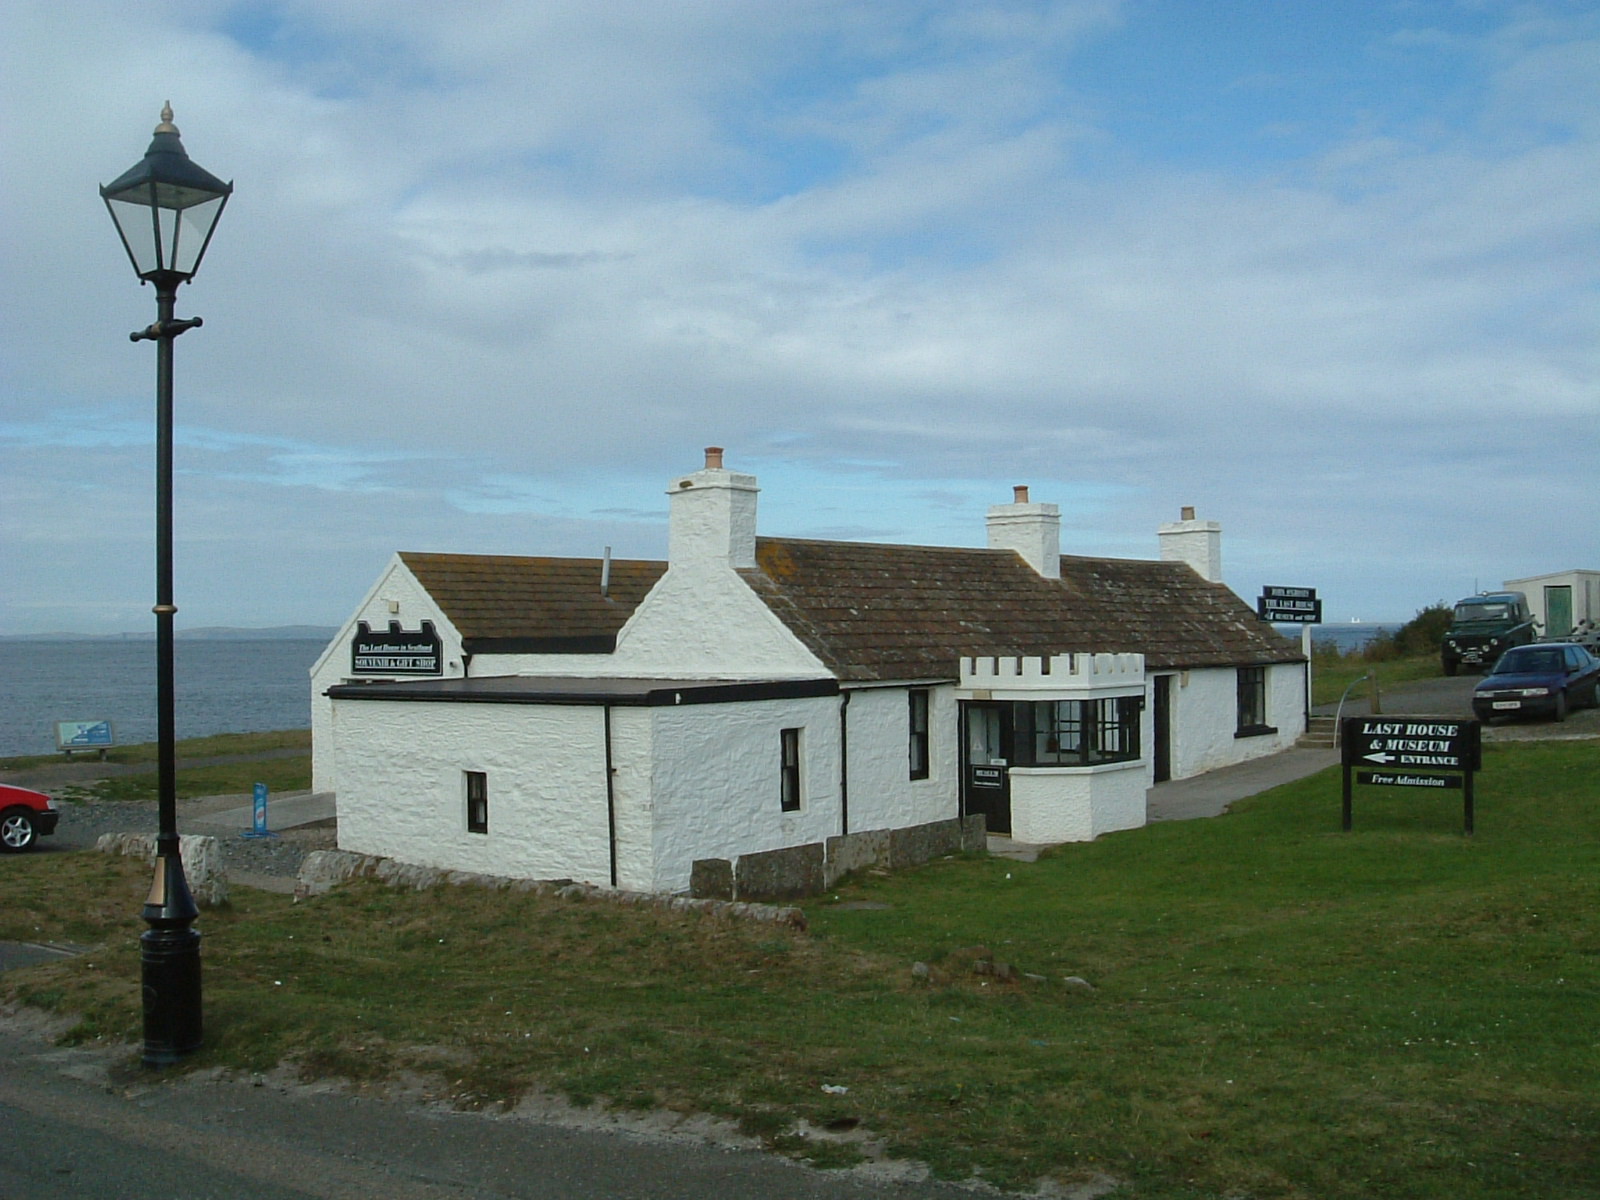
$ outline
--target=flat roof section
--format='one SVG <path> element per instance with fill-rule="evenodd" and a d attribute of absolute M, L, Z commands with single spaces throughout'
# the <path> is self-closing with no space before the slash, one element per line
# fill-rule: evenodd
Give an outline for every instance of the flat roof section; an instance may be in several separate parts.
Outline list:
<path fill-rule="evenodd" d="M 568 705 L 600 705 L 649 707 L 709 704 L 832 696 L 840 693 L 840 683 L 834 678 L 787 680 L 687 680 L 620 678 L 503 676 L 397 681 L 354 682 L 331 686 L 324 694 L 335 700 Z"/>

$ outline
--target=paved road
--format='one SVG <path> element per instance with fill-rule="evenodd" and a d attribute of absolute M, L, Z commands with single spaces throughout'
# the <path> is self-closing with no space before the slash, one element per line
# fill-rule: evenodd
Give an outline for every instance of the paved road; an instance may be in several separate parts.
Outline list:
<path fill-rule="evenodd" d="M 172 1200 L 371 1200 L 706 1200 L 973 1200 L 971 1188 L 913 1180 L 880 1181 L 849 1173 L 815 1171 L 751 1150 L 567 1126 L 523 1118 L 460 1113 L 287 1086 L 161 1076 L 93 1051 L 54 1049 L 31 1031 L 0 1022 L 0 1195 L 18 1200 Z"/>

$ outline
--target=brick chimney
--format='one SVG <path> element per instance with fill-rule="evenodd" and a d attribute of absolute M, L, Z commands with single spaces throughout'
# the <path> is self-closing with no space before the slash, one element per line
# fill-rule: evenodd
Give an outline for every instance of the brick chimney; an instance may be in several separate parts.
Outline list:
<path fill-rule="evenodd" d="M 1219 522 L 1197 520 L 1193 506 L 1184 506 L 1178 522 L 1161 525 L 1158 530 L 1161 560 L 1165 562 L 1184 562 L 1209 582 L 1222 582 L 1221 544 L 1221 526 Z"/>
<path fill-rule="evenodd" d="M 707 447 L 705 453 L 705 466 L 699 471 L 676 478 L 669 487 L 669 566 L 720 565 L 733 568 L 754 567 L 755 561 L 757 479 L 753 476 L 725 470 L 722 447 Z"/>
<path fill-rule="evenodd" d="M 1037 572 L 1045 578 L 1058 579 L 1060 575 L 1060 522 L 1059 507 L 1054 504 L 1030 502 L 1028 486 L 1015 486 L 1013 504 L 990 506 L 987 516 L 988 546 L 993 549 L 1007 549 L 1015 551 Z"/>

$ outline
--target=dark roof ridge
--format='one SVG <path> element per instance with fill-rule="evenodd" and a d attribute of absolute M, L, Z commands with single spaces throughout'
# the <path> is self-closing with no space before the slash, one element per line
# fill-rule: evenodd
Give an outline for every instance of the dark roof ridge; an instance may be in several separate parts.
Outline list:
<path fill-rule="evenodd" d="M 989 555 L 1016 555 L 1014 550 L 985 547 L 972 547 L 911 543 L 863 541 L 840 539 L 806 538 L 761 535 L 756 540 L 758 545 L 765 543 L 856 548 L 877 550 L 922 551 L 945 553 L 967 553 Z"/>
<path fill-rule="evenodd" d="M 603 556 L 585 557 L 566 555 L 520 555 L 480 552 L 412 551 L 403 550 L 396 552 L 402 560 L 425 559 L 444 561 L 468 561 L 534 563 L 548 562 L 573 564 L 582 563 L 602 563 L 607 560 Z M 666 566 L 664 559 L 624 558 L 612 556 L 610 562 Z"/>

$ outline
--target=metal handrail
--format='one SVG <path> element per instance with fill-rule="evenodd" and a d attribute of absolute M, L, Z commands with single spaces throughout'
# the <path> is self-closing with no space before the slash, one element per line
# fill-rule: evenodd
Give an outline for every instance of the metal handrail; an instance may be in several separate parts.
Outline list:
<path fill-rule="evenodd" d="M 1342 711 L 1344 704 L 1350 693 L 1358 684 L 1367 681 L 1371 678 L 1370 672 L 1354 680 L 1348 685 L 1341 697 L 1336 708 L 1335 719 L 1335 745 L 1340 747 L 1342 736 Z"/>

